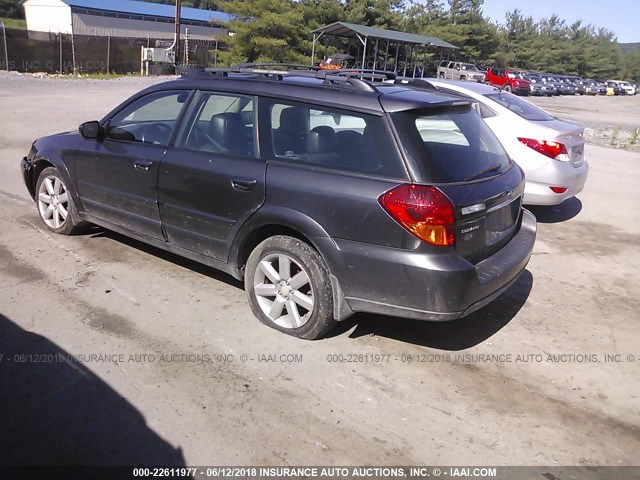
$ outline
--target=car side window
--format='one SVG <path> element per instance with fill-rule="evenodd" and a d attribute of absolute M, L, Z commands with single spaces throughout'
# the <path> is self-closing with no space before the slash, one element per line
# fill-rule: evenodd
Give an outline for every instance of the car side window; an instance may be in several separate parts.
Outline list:
<path fill-rule="evenodd" d="M 118 112 L 108 123 L 106 131 L 106 138 L 112 140 L 147 143 L 162 146 L 168 146 L 172 134 L 176 126 L 177 121 L 184 106 L 189 97 L 189 92 L 183 91 L 170 91 L 149 94 L 135 101 Z"/>
<path fill-rule="evenodd" d="M 255 102 L 253 97 L 223 93 L 202 92 L 195 102 L 194 113 L 183 134 L 177 146 L 190 150 L 251 158 L 256 158 L 255 140 L 254 107 Z"/>
<path fill-rule="evenodd" d="M 479 108 L 479 112 L 482 118 L 489 118 L 497 115 L 495 111 L 494 111 L 489 107 L 482 103 L 478 103 Z"/>
<path fill-rule="evenodd" d="M 400 178 L 406 176 L 397 154 L 393 148 L 393 140 L 385 125 L 383 118 L 371 115 L 337 109 L 297 104 L 274 103 L 271 107 L 271 136 L 274 158 L 302 164 L 310 164 L 353 172 Z"/>

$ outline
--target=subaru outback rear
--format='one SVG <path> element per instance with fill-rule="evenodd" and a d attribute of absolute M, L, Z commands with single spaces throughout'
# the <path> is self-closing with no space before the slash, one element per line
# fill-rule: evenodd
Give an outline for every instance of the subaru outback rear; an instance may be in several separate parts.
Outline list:
<path fill-rule="evenodd" d="M 499 142 L 468 101 L 406 85 L 378 85 L 368 94 L 353 92 L 350 105 L 330 106 L 334 98 L 317 96 L 312 105 L 273 100 L 269 101 L 274 158 L 267 168 L 265 212 L 292 206 L 296 211 L 290 215 L 313 219 L 314 226 L 303 241 L 312 245 L 326 267 L 327 289 L 315 288 L 314 302 L 324 301 L 324 317 L 304 308 L 298 322 L 286 313 L 290 291 L 286 282 L 276 283 L 277 295 L 263 273 L 254 276 L 259 259 L 249 262 L 245 282 L 254 312 L 265 324 L 307 339 L 321 336 L 336 322 L 358 311 L 427 320 L 454 320 L 479 309 L 504 292 L 519 277 L 530 257 L 536 234 L 536 219 L 522 207 L 524 180 L 522 171 L 507 155 Z M 264 253 L 274 271 L 278 271 L 280 259 L 274 253 L 285 254 L 286 248 Z M 288 146 L 283 146 L 283 123 L 296 130 Z M 304 263 L 297 261 L 297 268 L 305 270 Z M 261 292 L 269 291 L 268 302 Z"/>

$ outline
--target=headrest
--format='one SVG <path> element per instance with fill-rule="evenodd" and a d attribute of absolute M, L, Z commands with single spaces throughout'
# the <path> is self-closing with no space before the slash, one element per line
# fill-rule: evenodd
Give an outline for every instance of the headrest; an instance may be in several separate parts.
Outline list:
<path fill-rule="evenodd" d="M 344 130 L 336 133 L 337 143 L 347 149 L 362 145 L 364 142 L 364 138 L 363 134 L 353 130 Z"/>
<path fill-rule="evenodd" d="M 234 145 L 235 140 L 241 137 L 241 133 L 244 126 L 238 114 L 234 113 L 223 113 L 212 116 L 210 123 L 209 130 L 211 137 L 223 147 L 232 148 Z"/>
<path fill-rule="evenodd" d="M 309 132 L 310 126 L 310 113 L 308 109 L 297 107 L 287 107 L 280 112 L 280 129 L 289 133 L 296 135 L 305 135 Z"/>
<path fill-rule="evenodd" d="M 336 135 L 333 129 L 327 126 L 318 126 L 311 131 L 307 137 L 306 146 L 307 153 L 323 153 L 335 151 L 336 145 Z"/>

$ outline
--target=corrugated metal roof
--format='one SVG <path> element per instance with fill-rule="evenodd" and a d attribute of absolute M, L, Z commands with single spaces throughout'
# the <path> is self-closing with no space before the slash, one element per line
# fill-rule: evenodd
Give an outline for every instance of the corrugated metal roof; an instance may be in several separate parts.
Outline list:
<path fill-rule="evenodd" d="M 66 4 L 72 7 L 77 7 L 105 11 L 172 18 L 175 16 L 175 7 L 171 5 L 159 4 L 133 0 L 110 0 L 107 2 L 103 0 L 61 0 Z M 181 7 L 181 17 L 186 20 L 223 23 L 232 20 L 233 16 L 223 12 L 198 9 L 187 7 Z"/>
<path fill-rule="evenodd" d="M 382 39 L 406 43 L 422 44 L 452 49 L 460 49 L 458 47 L 438 38 L 428 36 L 390 30 L 381 29 L 344 22 L 336 22 L 312 31 L 312 33 L 318 33 L 322 32 L 326 34 L 349 37 L 355 37 L 356 33 L 365 37 Z"/>

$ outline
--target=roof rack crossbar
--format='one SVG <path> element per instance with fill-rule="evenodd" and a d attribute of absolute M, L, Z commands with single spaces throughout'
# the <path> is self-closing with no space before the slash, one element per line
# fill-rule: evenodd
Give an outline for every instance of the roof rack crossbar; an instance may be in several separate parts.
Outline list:
<path fill-rule="evenodd" d="M 382 70 L 372 69 L 352 68 L 347 69 L 331 70 L 320 70 L 316 73 L 320 79 L 327 75 L 337 75 L 361 78 L 369 78 L 375 80 L 394 80 L 397 76 L 394 72 Z"/>
<path fill-rule="evenodd" d="M 195 68 L 191 69 L 182 75 L 183 77 L 204 76 L 227 77 L 230 70 L 227 68 Z"/>
<path fill-rule="evenodd" d="M 247 69 L 265 69 L 265 68 L 274 70 L 278 67 L 283 67 L 290 71 L 293 70 L 309 70 L 313 71 L 320 70 L 319 67 L 306 64 L 294 63 L 264 62 L 266 63 L 252 63 L 236 64 L 230 68 Z M 287 70 L 280 70 L 283 71 Z"/>

